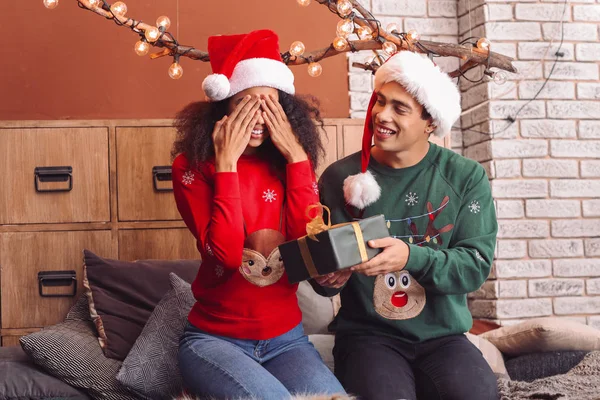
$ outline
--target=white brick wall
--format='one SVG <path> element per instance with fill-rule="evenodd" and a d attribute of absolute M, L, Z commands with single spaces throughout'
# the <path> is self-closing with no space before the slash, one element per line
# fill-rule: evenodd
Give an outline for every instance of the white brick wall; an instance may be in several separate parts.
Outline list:
<path fill-rule="evenodd" d="M 460 120 L 461 132 L 452 136 L 452 147 L 458 152 L 483 164 L 490 178 L 499 227 L 493 274 L 480 290 L 469 295 L 473 316 L 500 320 L 504 324 L 512 324 L 528 318 L 550 315 L 580 321 L 600 328 L 600 6 L 600 0 L 568 0 L 564 15 L 562 52 L 555 65 L 561 34 L 559 19 L 563 13 L 563 0 L 361 0 L 383 23 L 396 22 L 405 30 L 416 29 L 428 39 L 456 42 L 470 36 L 484 36 L 492 41 L 492 50 L 514 58 L 519 74 L 510 74 L 508 82 L 501 86 L 493 83 L 461 81 L 463 113 Z M 367 73 L 350 67 L 351 116 L 363 117 L 372 87 L 372 77 Z M 480 67 L 466 73 L 472 79 L 479 79 L 483 72 Z M 456 59 L 440 61 L 443 68 L 456 68 Z M 349 61 L 364 61 L 365 53 L 349 56 Z M 514 117 L 519 112 L 516 123 L 506 122 L 505 117 Z"/>
<path fill-rule="evenodd" d="M 598 41 L 600 6 L 577 0 L 571 0 L 564 13 L 564 41 L 560 49 L 562 55 L 554 66 L 560 38 L 559 20 L 564 11 L 561 1 L 534 1 L 524 0 L 501 4 L 488 0 L 487 6 L 502 6 L 495 12 L 473 14 L 484 19 L 485 35 L 491 40 L 493 49 L 515 58 L 520 74 L 510 75 L 510 81 L 503 86 L 488 84 L 488 91 L 480 86 L 463 85 L 468 108 L 487 110 L 490 123 L 506 124 L 504 117 L 513 117 L 524 104 L 508 137 L 496 136 L 489 140 L 481 135 L 463 133 L 464 155 L 472 154 L 489 161 L 499 227 L 495 267 L 496 300 L 486 299 L 490 303 L 477 304 L 477 311 L 514 324 L 524 318 L 545 315 L 567 315 L 600 327 L 600 295 L 600 202 L 600 47 Z M 485 123 L 481 110 L 470 122 Z M 463 6 L 462 21 L 467 19 L 467 6 Z M 507 17 L 510 11 L 515 12 L 511 19 Z M 478 106 L 489 103 L 489 107 Z"/>

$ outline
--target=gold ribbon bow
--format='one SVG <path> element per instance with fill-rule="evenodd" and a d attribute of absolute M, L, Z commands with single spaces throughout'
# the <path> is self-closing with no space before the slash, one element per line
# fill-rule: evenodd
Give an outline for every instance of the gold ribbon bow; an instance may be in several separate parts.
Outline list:
<path fill-rule="evenodd" d="M 314 236 L 319 233 L 327 230 L 331 228 L 331 216 L 330 209 L 326 206 L 320 203 L 316 203 L 307 207 L 306 212 L 306 216 L 312 220 L 306 224 L 306 229 L 307 235 L 311 240 L 318 241 L 318 239 Z M 310 211 L 316 208 L 320 209 L 315 217 L 311 219 Z M 323 218 L 325 210 L 328 214 L 328 222 L 326 225 Z"/>
<path fill-rule="evenodd" d="M 308 207 L 306 211 L 306 215 L 310 220 L 306 226 L 307 236 L 298 239 L 299 249 L 304 263 L 311 278 L 313 278 L 320 275 L 315 265 L 307 243 L 307 238 L 317 242 L 318 240 L 315 235 L 322 232 L 330 229 L 347 225 L 352 225 L 355 235 L 362 263 L 368 261 L 368 257 L 364 239 L 359 223 L 356 221 L 341 224 L 331 225 L 331 213 L 328 207 L 320 203 L 317 203 Z M 315 217 L 311 218 L 310 211 L 315 208 L 320 209 Z M 325 223 L 323 217 L 324 211 L 328 212 L 328 224 Z"/>

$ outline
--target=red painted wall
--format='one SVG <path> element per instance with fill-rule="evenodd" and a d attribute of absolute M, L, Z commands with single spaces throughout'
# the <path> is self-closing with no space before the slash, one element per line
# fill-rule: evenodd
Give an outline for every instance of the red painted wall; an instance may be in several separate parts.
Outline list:
<path fill-rule="evenodd" d="M 0 120 L 9 120 L 159 118 L 172 118 L 174 113 L 189 102 L 203 99 L 202 80 L 210 71 L 209 63 L 183 59 L 184 76 L 177 82 L 169 78 L 167 72 L 173 58 L 166 57 L 156 60 L 137 56 L 132 48 L 139 37 L 127 28 L 118 26 L 96 14 L 79 8 L 76 0 L 62 0 L 55 10 L 47 10 L 40 0 L 2 0 L 0 4 L 0 27 L 4 35 L 0 52 Z M 295 0 L 179 0 L 179 35 L 177 35 L 177 0 L 128 0 L 129 17 L 154 24 L 159 15 L 168 15 L 172 22 L 171 31 L 181 43 L 205 50 L 208 35 L 241 33 L 256 29 L 269 28 L 279 33 L 282 51 L 287 50 L 294 40 L 304 41 L 308 50 L 327 46 L 335 35 L 337 17 L 316 2 L 305 8 L 298 5 Z M 326 117 L 347 117 L 349 106 L 346 59 L 344 54 L 322 61 L 323 74 L 315 79 L 306 73 L 306 65 L 290 67 L 296 76 L 296 92 L 313 94 L 320 99 Z"/>

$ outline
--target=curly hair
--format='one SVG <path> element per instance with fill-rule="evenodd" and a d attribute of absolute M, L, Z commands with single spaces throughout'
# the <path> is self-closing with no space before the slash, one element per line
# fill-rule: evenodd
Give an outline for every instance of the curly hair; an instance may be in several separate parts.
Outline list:
<path fill-rule="evenodd" d="M 178 134 L 171 153 L 173 158 L 180 154 L 184 153 L 190 163 L 204 162 L 212 159 L 215 155 L 212 134 L 215 123 L 227 114 L 229 98 L 218 102 L 193 102 L 185 107 L 176 115 L 174 123 Z M 315 169 L 316 169 L 324 153 L 324 149 L 319 131 L 315 121 L 323 128 L 323 123 L 318 105 L 317 99 L 311 96 L 295 96 L 279 91 L 279 101 L 291 125 L 293 131 Z M 271 167 L 278 172 L 283 170 L 287 161 L 275 146 L 269 137 L 258 149 L 258 154 L 262 157 L 271 160 Z"/>

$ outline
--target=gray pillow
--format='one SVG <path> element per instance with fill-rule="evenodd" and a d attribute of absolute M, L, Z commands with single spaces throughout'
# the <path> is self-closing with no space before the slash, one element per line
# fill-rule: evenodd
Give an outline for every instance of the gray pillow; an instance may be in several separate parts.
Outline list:
<path fill-rule="evenodd" d="M 187 322 L 187 316 L 195 301 L 189 284 L 173 273 L 169 277 L 172 289 L 165 294 L 153 311 L 146 324 L 123 363 L 116 379 L 141 398 L 148 399 L 171 399 L 183 392 L 183 385 L 178 366 L 178 353 L 179 339 Z"/>
<path fill-rule="evenodd" d="M 100 347 L 93 322 L 86 320 L 77 320 L 77 318 L 89 319 L 89 313 L 83 311 L 87 305 L 86 297 L 82 296 L 69 314 L 66 321 L 20 338 L 21 346 L 27 355 L 38 365 L 46 371 L 60 380 L 83 390 L 93 399 L 122 400 L 136 399 L 115 378 L 122 362 L 105 357 Z"/>

